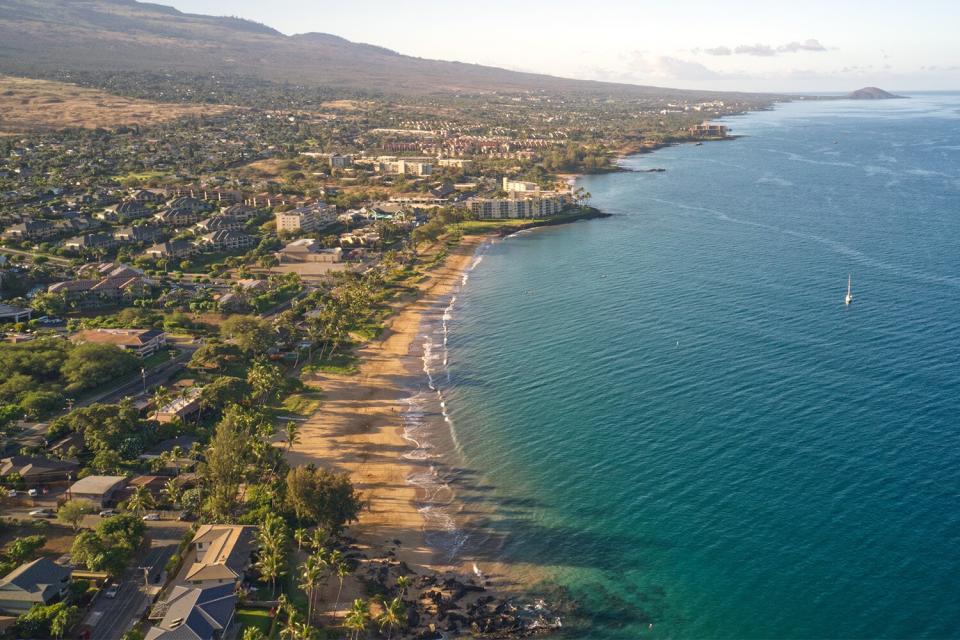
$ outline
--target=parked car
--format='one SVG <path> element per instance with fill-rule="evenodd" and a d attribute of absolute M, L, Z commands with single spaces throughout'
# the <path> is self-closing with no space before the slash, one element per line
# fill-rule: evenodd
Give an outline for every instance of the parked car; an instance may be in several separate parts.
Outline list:
<path fill-rule="evenodd" d="M 111 599 L 116 598 L 119 590 L 119 584 L 115 583 L 111 583 L 104 592 L 104 597 Z"/>
<path fill-rule="evenodd" d="M 147 521 L 158 521 L 161 519 L 160 518 L 159 514 L 153 513 L 148 513 L 142 517 L 142 520 Z"/>
<path fill-rule="evenodd" d="M 55 517 L 55 513 L 51 509 L 47 508 L 43 508 L 39 509 L 36 509 L 29 512 L 29 517 L 40 518 L 51 518 Z"/>
<path fill-rule="evenodd" d="M 107 509 L 99 511 L 99 516 L 103 518 L 118 515 L 118 512 L 114 509 Z"/>
<path fill-rule="evenodd" d="M 15 489 L 10 489 L 12 490 L 7 491 L 7 497 L 13 498 L 17 497 L 18 493 Z"/>
<path fill-rule="evenodd" d="M 28 490 L 28 496 L 31 497 L 38 497 L 39 495 L 39 491 L 35 488 L 33 488 Z"/>

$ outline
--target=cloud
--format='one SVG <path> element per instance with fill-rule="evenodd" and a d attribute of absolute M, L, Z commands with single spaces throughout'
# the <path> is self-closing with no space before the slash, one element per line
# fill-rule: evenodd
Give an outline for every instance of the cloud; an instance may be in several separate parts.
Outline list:
<path fill-rule="evenodd" d="M 706 49 L 705 48 L 704 52 L 710 55 L 721 56 L 730 56 L 733 52 L 729 47 L 721 46 L 712 48 Z"/>
<path fill-rule="evenodd" d="M 799 42 L 795 41 L 781 46 L 777 48 L 777 51 L 783 53 L 791 53 L 804 51 L 815 52 L 824 52 L 828 49 L 822 45 L 817 39 L 808 39 L 803 42 Z"/>
<path fill-rule="evenodd" d="M 657 56 L 649 55 L 639 51 L 634 51 L 628 56 L 626 76 L 637 79 L 661 79 L 708 80 L 717 78 L 720 74 L 710 69 L 701 63 L 669 56 Z"/>
<path fill-rule="evenodd" d="M 775 47 L 768 44 L 739 45 L 733 49 L 725 46 L 720 46 L 701 50 L 705 53 L 716 56 L 726 56 L 734 54 L 762 57 L 770 57 L 785 53 L 810 52 L 824 52 L 828 49 L 816 39 L 808 39 L 804 41 L 794 41 Z"/>

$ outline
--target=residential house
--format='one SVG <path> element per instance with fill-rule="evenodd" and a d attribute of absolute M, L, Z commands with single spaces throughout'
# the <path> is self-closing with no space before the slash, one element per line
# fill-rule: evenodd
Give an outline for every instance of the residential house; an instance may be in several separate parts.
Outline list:
<path fill-rule="evenodd" d="M 39 559 L 23 564 L 0 580 L 0 611 L 16 615 L 25 613 L 34 605 L 50 605 L 66 595 L 70 579 L 70 570 L 46 558 Z"/>
<path fill-rule="evenodd" d="M 196 225 L 196 229 L 202 233 L 206 233 L 221 230 L 239 230 L 244 228 L 245 222 L 241 219 L 223 215 L 215 215 L 201 221 Z"/>
<path fill-rule="evenodd" d="M 168 209 L 182 209 L 197 213 L 201 213 L 209 210 L 210 206 L 205 202 L 196 198 L 188 196 L 181 196 L 173 199 L 168 205 Z"/>
<path fill-rule="evenodd" d="M 139 190 L 134 192 L 131 196 L 132 199 L 140 203 L 149 203 L 156 204 L 161 203 L 165 200 L 165 196 L 162 192 L 147 190 Z"/>
<path fill-rule="evenodd" d="M 185 227 L 195 224 L 202 218 L 202 211 L 185 208 L 168 208 L 156 214 L 155 218 L 163 224 L 174 228 Z"/>
<path fill-rule="evenodd" d="M 76 481 L 68 490 L 67 494 L 69 499 L 82 499 L 91 501 L 102 508 L 112 500 L 117 493 L 126 484 L 126 478 L 122 476 L 91 475 Z"/>
<path fill-rule="evenodd" d="M 204 235 L 199 238 L 197 244 L 203 247 L 211 248 L 217 251 L 231 251 L 251 248 L 257 245 L 258 241 L 257 239 L 243 232 L 234 230 L 219 230 Z"/>
<path fill-rule="evenodd" d="M 79 468 L 79 463 L 42 457 L 18 455 L 0 459 L 0 478 L 6 478 L 14 474 L 19 475 L 28 486 L 55 481 L 62 481 L 75 476 Z"/>
<path fill-rule="evenodd" d="M 45 220 L 38 220 L 28 219 L 23 222 L 11 226 L 2 233 L 3 237 L 9 239 L 39 241 L 48 239 L 57 235 L 58 231 L 51 223 Z"/>
<path fill-rule="evenodd" d="M 117 218 L 123 220 L 132 220 L 150 217 L 153 212 L 140 201 L 134 200 L 126 200 L 117 205 L 114 209 Z"/>
<path fill-rule="evenodd" d="M 234 204 L 221 209 L 221 215 L 230 217 L 246 221 L 257 216 L 259 212 L 255 208 L 242 204 Z"/>
<path fill-rule="evenodd" d="M 167 599 L 155 608 L 149 617 L 157 622 L 150 627 L 145 636 L 145 640 L 220 640 L 225 637 L 233 622 L 237 601 L 233 584 L 224 584 L 203 588 L 194 588 L 183 586 L 175 586 Z"/>
<path fill-rule="evenodd" d="M 98 344 L 111 344 L 132 352 L 141 357 L 148 357 L 166 345 L 166 334 L 162 330 L 156 329 L 91 329 L 79 331 L 70 338 L 75 342 L 88 342 Z"/>
<path fill-rule="evenodd" d="M 154 259 L 164 259 L 164 260 L 185 258 L 193 255 L 198 252 L 196 246 L 185 240 L 176 240 L 167 242 L 155 244 L 145 250 L 145 255 Z"/>
<path fill-rule="evenodd" d="M 150 242 L 154 242 L 163 237 L 165 233 L 162 227 L 152 224 L 144 224 L 135 226 L 125 227 L 114 232 L 114 238 L 119 242 L 127 243 Z"/>
<path fill-rule="evenodd" d="M 64 249 L 78 252 L 102 249 L 104 250 L 112 248 L 118 243 L 112 234 L 99 232 L 101 233 L 90 233 L 68 239 L 63 242 Z"/>
<path fill-rule="evenodd" d="M 206 524 L 199 527 L 190 544 L 190 550 L 192 562 L 184 575 L 184 581 L 196 586 L 208 586 L 226 584 L 234 585 L 241 581 L 245 571 L 249 567 L 252 548 L 253 526 Z"/>
<path fill-rule="evenodd" d="M 0 304 L 0 321 L 9 321 L 13 322 L 30 321 L 33 310 L 28 308 L 23 308 L 1 303 Z"/>
<path fill-rule="evenodd" d="M 167 423 L 177 420 L 182 420 L 191 415 L 198 412 L 201 407 L 201 387 L 191 387 L 182 394 L 172 399 L 165 404 L 157 408 L 152 418 L 161 423 Z"/>

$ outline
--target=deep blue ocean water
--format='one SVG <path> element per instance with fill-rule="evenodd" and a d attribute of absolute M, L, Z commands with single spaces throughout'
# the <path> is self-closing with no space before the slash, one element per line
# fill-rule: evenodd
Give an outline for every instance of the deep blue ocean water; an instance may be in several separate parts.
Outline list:
<path fill-rule="evenodd" d="M 448 314 L 444 396 L 459 463 L 495 515 L 489 523 L 503 559 L 544 565 L 579 605 L 580 618 L 566 620 L 566 636 L 580 638 L 942 638 L 960 634 L 960 95 L 928 94 L 901 101 L 794 103 L 726 120 L 739 140 L 673 147 L 624 161 L 626 168 L 665 168 L 665 173 L 622 173 L 582 178 L 595 206 L 616 217 L 519 234 L 487 247 Z M 856 301 L 847 309 L 842 302 L 850 273 Z"/>

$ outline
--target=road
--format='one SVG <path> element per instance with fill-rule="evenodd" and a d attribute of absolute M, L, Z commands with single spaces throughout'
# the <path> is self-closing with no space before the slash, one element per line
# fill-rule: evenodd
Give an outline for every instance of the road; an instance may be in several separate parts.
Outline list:
<path fill-rule="evenodd" d="M 125 397 L 142 395 L 145 383 L 148 389 L 159 384 L 163 384 L 174 375 L 186 366 L 194 352 L 198 348 L 198 344 L 182 345 L 182 352 L 173 359 L 162 363 L 153 368 L 146 373 L 145 381 L 139 376 L 119 386 L 95 396 L 89 397 L 78 403 L 74 406 L 86 406 L 96 403 L 117 403 Z"/>
<path fill-rule="evenodd" d="M 164 580 L 163 568 L 168 560 L 176 551 L 179 543 L 186 529 L 185 523 L 174 523 L 162 522 L 148 528 L 151 539 L 151 546 L 143 556 L 134 561 L 133 566 L 123 575 L 116 598 L 110 599 L 101 596 L 96 601 L 84 621 L 85 624 L 93 627 L 91 640 L 119 640 L 142 615 L 151 604 Z M 144 586 L 145 573 L 149 581 L 149 588 Z M 161 581 L 156 581 L 157 575 L 161 575 Z"/>
<path fill-rule="evenodd" d="M 35 256 L 42 256 L 46 258 L 49 263 L 59 265 L 57 266 L 71 267 L 72 265 L 71 261 L 67 259 L 37 252 L 26 251 L 8 248 L 6 247 L 0 247 L 0 253 L 28 258 L 32 260 Z"/>

